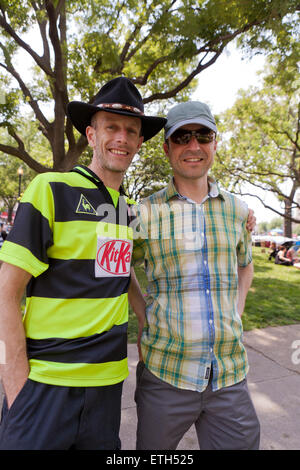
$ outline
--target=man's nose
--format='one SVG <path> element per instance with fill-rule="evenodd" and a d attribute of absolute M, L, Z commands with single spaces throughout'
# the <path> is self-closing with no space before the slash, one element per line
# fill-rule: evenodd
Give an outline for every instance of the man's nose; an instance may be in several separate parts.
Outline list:
<path fill-rule="evenodd" d="M 125 129 L 118 129 L 117 134 L 116 132 L 116 137 L 119 142 L 127 142 L 128 140 L 128 131 Z"/>
<path fill-rule="evenodd" d="M 194 135 L 193 134 L 189 143 L 188 142 L 188 147 L 192 149 L 199 149 L 201 145 L 198 141 Z"/>

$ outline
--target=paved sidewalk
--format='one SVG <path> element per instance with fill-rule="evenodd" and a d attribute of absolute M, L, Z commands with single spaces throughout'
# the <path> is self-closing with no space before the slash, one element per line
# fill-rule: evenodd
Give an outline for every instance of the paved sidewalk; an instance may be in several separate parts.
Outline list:
<path fill-rule="evenodd" d="M 261 425 L 261 450 L 293 450 L 300 448 L 300 324 L 281 327 L 272 327 L 244 332 L 244 343 L 247 350 L 250 367 L 248 378 L 248 385 Z M 122 449 L 127 450 L 135 449 L 136 416 L 134 399 L 135 379 L 135 367 L 137 360 L 136 345 L 129 345 L 129 363 L 130 375 L 124 385 L 121 431 Z M 180 443 L 177 449 L 186 450 L 192 450 L 199 449 L 196 435 L 192 427 L 186 434 Z M 292 343 L 298 339 L 298 351 L 292 348 Z M 293 352 L 299 364 L 293 364 L 292 357 Z"/>
<path fill-rule="evenodd" d="M 247 349 L 250 366 L 250 371 L 248 375 L 248 385 L 261 425 L 261 450 L 300 450 L 300 324 L 281 327 L 272 327 L 244 332 L 244 342 Z M 129 366 L 130 374 L 124 385 L 122 408 L 121 437 L 123 450 L 135 450 L 136 415 L 134 398 L 135 380 L 135 368 L 137 361 L 137 350 L 135 345 L 129 345 Z M 183 450 L 195 450 L 199 448 L 193 427 L 186 434 L 180 443 L 178 449 Z M 3 393 L 0 386 L 0 405 L 2 401 Z"/>

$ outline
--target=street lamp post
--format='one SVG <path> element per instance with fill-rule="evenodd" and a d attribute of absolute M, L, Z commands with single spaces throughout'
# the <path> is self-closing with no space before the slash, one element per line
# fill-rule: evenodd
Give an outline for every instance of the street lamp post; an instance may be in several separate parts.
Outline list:
<path fill-rule="evenodd" d="M 21 165 L 20 168 L 19 166 L 17 173 L 18 171 L 19 183 L 18 196 L 20 199 L 21 191 L 21 182 L 23 173 L 23 169 Z"/>

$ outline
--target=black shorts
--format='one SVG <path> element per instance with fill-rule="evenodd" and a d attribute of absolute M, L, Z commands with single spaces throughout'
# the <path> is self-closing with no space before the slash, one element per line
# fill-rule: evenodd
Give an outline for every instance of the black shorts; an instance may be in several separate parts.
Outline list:
<path fill-rule="evenodd" d="M 117 450 L 121 448 L 119 436 L 121 409 L 122 382 L 115 385 L 96 387 L 69 387 L 49 385 L 33 381 L 28 379 L 9 409 L 4 398 L 0 427 L 0 450 L 66 450 L 70 449 L 93 450 Z"/>

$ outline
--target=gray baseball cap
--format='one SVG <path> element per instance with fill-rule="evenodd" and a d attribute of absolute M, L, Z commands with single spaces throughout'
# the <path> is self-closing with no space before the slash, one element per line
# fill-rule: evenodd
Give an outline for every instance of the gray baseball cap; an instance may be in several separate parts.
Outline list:
<path fill-rule="evenodd" d="M 204 103 L 196 101 L 191 101 L 187 102 L 181 103 L 172 108 L 169 112 L 167 116 L 167 122 L 165 125 L 165 138 L 167 139 L 171 135 L 179 128 L 187 124 L 199 124 L 207 127 L 217 133 L 217 129 L 215 120 L 208 106 Z"/>

